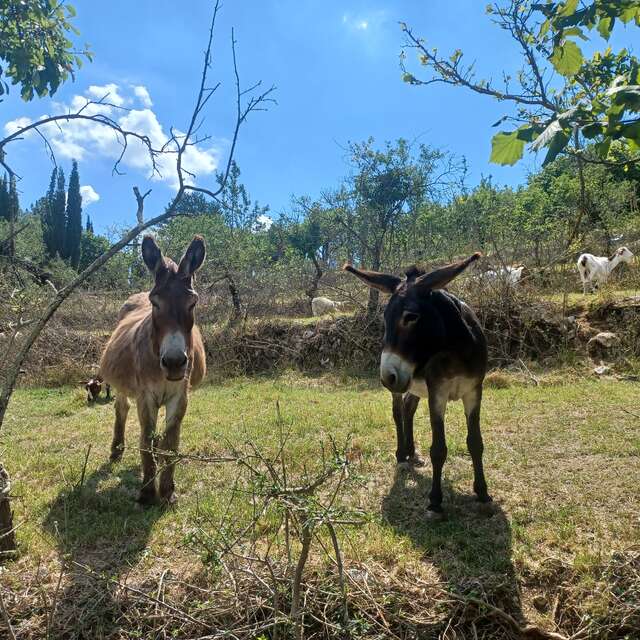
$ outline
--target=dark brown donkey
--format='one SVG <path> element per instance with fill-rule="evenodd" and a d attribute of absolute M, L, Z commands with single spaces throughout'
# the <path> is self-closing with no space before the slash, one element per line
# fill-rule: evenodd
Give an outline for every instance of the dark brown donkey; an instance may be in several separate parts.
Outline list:
<path fill-rule="evenodd" d="M 483 381 L 487 366 L 487 345 L 482 329 L 476 316 L 466 304 L 442 289 L 481 255 L 475 254 L 469 258 L 428 273 L 413 267 L 406 272 L 405 278 L 357 269 L 350 265 L 343 267 L 372 287 L 391 295 L 384 313 L 385 331 L 380 366 L 381 383 L 393 393 L 393 414 L 397 432 L 397 463 L 418 463 L 413 436 L 413 420 L 420 398 L 428 398 L 432 435 L 430 454 L 433 470 L 433 476 L 428 508 L 431 514 L 442 513 L 441 473 L 447 454 L 444 418 L 447 401 L 462 399 L 467 421 L 467 442 L 474 468 L 474 490 L 481 503 L 490 501 L 482 464 L 483 445 L 480 427 L 480 412 Z"/>
<path fill-rule="evenodd" d="M 159 459 L 161 466 L 159 481 L 159 497 L 161 502 L 170 503 L 175 502 L 174 483 L 174 462 L 170 453 L 178 450 L 181 423 L 186 412 L 189 388 L 201 381 L 205 373 L 205 354 L 201 334 L 195 325 L 194 312 L 198 297 L 193 287 L 193 276 L 203 263 L 205 256 L 205 244 L 202 237 L 196 235 L 178 265 L 163 256 L 152 236 L 145 236 L 142 245 L 142 257 L 147 267 L 155 277 L 155 285 L 149 293 L 138 293 L 129 298 L 120 311 L 117 326 L 109 340 L 102 355 L 100 370 L 105 381 L 116 389 L 115 422 L 111 454 L 111 461 L 119 460 L 123 455 L 125 427 L 129 406 L 129 398 L 135 398 L 141 428 L 140 449 L 143 473 L 143 482 L 139 499 L 142 504 L 154 504 L 158 497 L 155 484 L 157 471 L 154 450 L 154 439 L 159 408 L 164 405 L 166 409 L 166 427 L 159 444 Z"/>

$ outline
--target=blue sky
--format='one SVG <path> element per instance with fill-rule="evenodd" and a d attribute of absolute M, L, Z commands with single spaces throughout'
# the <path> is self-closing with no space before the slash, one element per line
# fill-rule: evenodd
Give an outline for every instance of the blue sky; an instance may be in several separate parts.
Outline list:
<path fill-rule="evenodd" d="M 347 172 L 344 144 L 373 136 L 380 142 L 402 137 L 436 146 L 468 158 L 471 185 L 490 173 L 498 183 L 518 184 L 537 163 L 532 157 L 511 168 L 488 164 L 493 124 L 509 107 L 449 86 L 412 87 L 401 82 L 398 56 L 403 40 L 397 21 L 405 21 L 442 52 L 463 48 L 468 58 L 477 60 L 478 75 L 500 77 L 496 70 L 514 71 L 518 63 L 517 51 L 507 36 L 493 26 L 485 14 L 483 0 L 402 0 L 387 2 L 316 0 L 227 0 L 219 17 L 211 78 L 223 82 L 207 113 L 203 131 L 213 137 L 191 160 L 201 185 L 213 184 L 214 168 L 225 160 L 234 117 L 233 84 L 230 62 L 230 30 L 235 27 L 240 71 L 245 85 L 261 79 L 265 85 L 275 85 L 277 103 L 266 113 L 255 113 L 241 131 L 236 157 L 251 195 L 271 208 L 273 217 L 288 209 L 292 194 L 318 196 L 323 189 L 334 187 Z M 130 107 L 129 122 L 157 135 L 166 135 L 170 126 L 184 130 L 193 106 L 212 4 L 207 0 L 180 2 L 164 0 L 112 0 L 108 3 L 75 0 L 80 41 L 89 43 L 96 57 L 51 100 L 20 101 L 16 88 L 0 106 L 1 125 L 21 117 L 34 118 L 82 101 L 86 95 L 99 96 L 107 86 L 112 99 Z M 162 208 L 173 192 L 171 179 L 150 181 L 144 159 L 134 148 L 124 163 L 125 176 L 112 176 L 114 146 L 109 134 L 87 129 L 53 133 L 58 161 L 69 173 L 72 155 L 78 158 L 85 199 L 84 208 L 100 231 L 132 223 L 135 209 L 131 188 L 154 189 L 147 202 L 148 216 Z M 9 160 L 23 178 L 20 184 L 23 207 L 45 192 L 52 166 L 39 140 L 34 137 L 8 147 Z"/>

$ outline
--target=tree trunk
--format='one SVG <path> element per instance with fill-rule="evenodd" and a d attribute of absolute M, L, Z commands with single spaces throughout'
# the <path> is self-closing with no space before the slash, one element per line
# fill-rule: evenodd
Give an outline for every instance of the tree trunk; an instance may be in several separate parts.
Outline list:
<path fill-rule="evenodd" d="M 312 255 L 311 258 L 314 265 L 315 271 L 310 286 L 306 289 L 305 293 L 309 299 L 309 307 L 312 312 L 312 302 L 313 298 L 317 297 L 319 283 L 323 275 L 322 269 L 315 255 Z"/>
<path fill-rule="evenodd" d="M 369 291 L 369 295 L 367 307 L 367 317 L 372 318 L 377 312 L 379 301 L 379 290 L 370 287 Z M 372 263 L 371 270 L 374 271 L 379 271 L 381 263 L 380 250 L 376 248 Z"/>
<path fill-rule="evenodd" d="M 0 462 L 0 563 L 7 555 L 16 551 L 16 541 L 13 523 L 13 516 L 10 503 L 10 491 L 11 485 L 9 475 L 4 466 Z"/>
<path fill-rule="evenodd" d="M 8 255 L 13 258 L 15 255 L 15 215 L 13 211 L 10 211 L 9 230 L 9 238 Z"/>
<path fill-rule="evenodd" d="M 231 296 L 233 308 L 231 319 L 232 324 L 240 320 L 242 316 L 242 308 L 240 295 L 238 289 L 231 273 L 227 271 L 225 274 L 228 282 L 228 289 Z"/>
<path fill-rule="evenodd" d="M 580 189 L 580 193 L 578 205 L 578 214 L 572 230 L 566 244 L 566 248 L 569 249 L 577 236 L 578 235 L 580 226 L 588 210 L 588 202 L 586 190 L 586 184 L 584 174 L 584 159 L 578 154 L 576 156 Z M 580 143 L 577 131 L 577 128 L 574 137 L 576 150 L 580 152 Z"/>

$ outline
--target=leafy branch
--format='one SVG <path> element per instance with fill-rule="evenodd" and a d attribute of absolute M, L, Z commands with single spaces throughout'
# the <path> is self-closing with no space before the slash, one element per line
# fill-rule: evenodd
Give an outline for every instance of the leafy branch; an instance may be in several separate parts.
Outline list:
<path fill-rule="evenodd" d="M 516 113 L 503 116 L 494 126 L 510 121 L 519 125 L 515 130 L 499 132 L 493 136 L 491 162 L 512 165 L 522 158 L 526 144 L 533 151 L 546 150 L 545 165 L 562 153 L 582 155 L 586 139 L 591 152 L 603 162 L 608 162 L 611 145 L 615 142 L 629 151 L 629 164 L 640 160 L 640 63 L 626 48 L 614 53 L 610 47 L 586 60 L 576 40 L 588 40 L 588 32 L 596 27 L 602 38 L 608 39 L 617 20 L 623 23 L 640 25 L 640 0 L 595 0 L 578 8 L 578 0 L 567 0 L 560 2 L 536 3 L 529 0 L 511 0 L 489 5 L 487 12 L 498 27 L 507 32 L 518 45 L 523 63 L 515 79 L 503 72 L 501 87 L 492 80 L 478 79 L 474 63 L 466 64 L 462 50 L 458 49 L 448 57 L 439 54 L 437 48 L 431 48 L 405 23 L 400 24 L 407 41 L 400 56 L 404 82 L 415 85 L 447 84 L 460 87 L 516 106 Z M 426 78 L 411 71 L 407 66 L 407 51 L 416 51 L 420 65 L 427 71 Z"/>

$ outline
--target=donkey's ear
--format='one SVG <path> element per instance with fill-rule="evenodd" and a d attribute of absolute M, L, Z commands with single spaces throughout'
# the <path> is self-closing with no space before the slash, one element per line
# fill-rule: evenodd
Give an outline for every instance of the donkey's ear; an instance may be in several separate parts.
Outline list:
<path fill-rule="evenodd" d="M 396 289 L 402 280 L 397 276 L 371 271 L 361 270 L 354 267 L 350 264 L 344 264 L 343 270 L 350 272 L 367 284 L 370 288 L 374 288 L 391 295 Z"/>
<path fill-rule="evenodd" d="M 190 244 L 181 260 L 178 268 L 180 273 L 185 276 L 191 276 L 200 268 L 206 256 L 206 249 L 204 239 L 201 235 L 196 235 Z"/>
<path fill-rule="evenodd" d="M 477 252 L 468 258 L 464 260 L 448 265 L 419 277 L 415 281 L 415 286 L 426 290 L 440 289 L 444 287 L 461 273 L 471 264 L 481 257 L 481 253 Z"/>
<path fill-rule="evenodd" d="M 147 235 L 143 238 L 142 245 L 142 258 L 150 272 L 157 274 L 164 265 L 164 260 L 162 253 L 153 236 Z"/>

